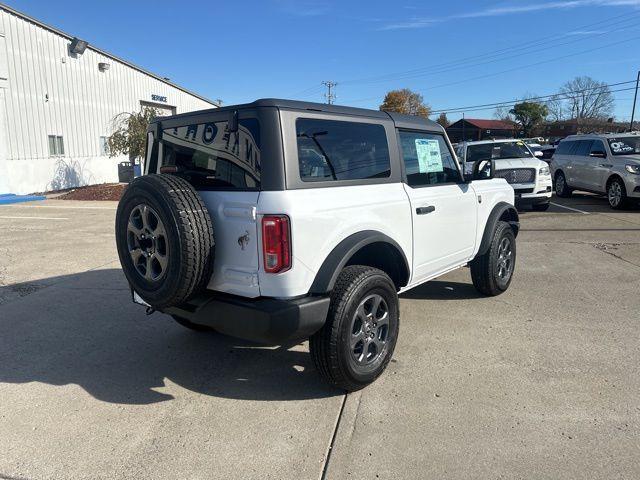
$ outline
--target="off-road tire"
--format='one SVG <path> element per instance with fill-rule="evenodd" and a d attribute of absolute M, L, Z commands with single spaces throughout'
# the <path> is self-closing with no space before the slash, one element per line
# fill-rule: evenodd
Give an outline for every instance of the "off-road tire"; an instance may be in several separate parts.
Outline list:
<path fill-rule="evenodd" d="M 399 328 L 399 304 L 397 292 L 394 284 L 387 274 L 380 270 L 366 266 L 355 265 L 346 267 L 340 274 L 331 293 L 330 306 L 326 322 L 322 329 L 313 335 L 310 340 L 310 352 L 317 370 L 326 381 L 335 387 L 349 391 L 356 391 L 371 383 L 382 374 L 391 358 L 396 344 Z M 370 365 L 360 365 L 353 359 L 350 345 L 352 321 L 361 302 L 372 294 L 381 296 L 387 305 L 389 317 L 387 344 L 378 358 Z"/>
<path fill-rule="evenodd" d="M 211 327 L 204 325 L 197 324 L 176 315 L 171 315 L 174 320 L 179 324 L 184 327 L 191 330 L 199 332 L 215 332 L 215 330 Z"/>
<path fill-rule="evenodd" d="M 572 189 L 567 185 L 566 177 L 562 171 L 558 171 L 555 176 L 554 183 L 554 189 L 557 196 L 563 198 L 570 197 L 572 193 Z"/>
<path fill-rule="evenodd" d="M 514 232 L 508 223 L 503 221 L 499 221 L 493 233 L 491 242 L 487 251 L 483 254 L 476 257 L 470 264 L 471 275 L 473 284 L 478 291 L 483 294 L 489 296 L 495 296 L 500 294 L 507 290 L 511 282 L 515 268 L 516 258 L 516 245 Z M 502 241 L 507 238 L 510 243 L 512 251 L 512 261 L 511 270 L 509 276 L 506 280 L 499 277 L 498 272 L 499 249 Z"/>
<path fill-rule="evenodd" d="M 545 203 L 537 204 L 532 205 L 532 209 L 535 211 L 542 212 L 547 211 L 550 207 L 550 203 L 548 202 Z"/>
<path fill-rule="evenodd" d="M 133 180 L 126 189 L 119 203 L 116 215 L 116 240 L 120 261 L 126 278 L 137 293 L 155 309 L 161 309 L 182 304 L 195 294 L 204 289 L 211 276 L 214 257 L 214 239 L 211 218 L 200 196 L 188 182 L 176 176 L 163 174 L 142 176 Z M 133 263 L 128 244 L 128 226 L 132 210 L 140 205 L 147 205 L 153 209 L 163 224 L 166 231 L 167 243 L 167 265 L 161 281 L 152 282 L 140 275 Z"/>
<path fill-rule="evenodd" d="M 626 208 L 628 204 L 628 199 L 625 185 L 624 181 L 619 178 L 613 177 L 607 184 L 607 199 L 609 204 L 612 209 L 620 210 Z M 613 198 L 612 199 L 612 194 L 611 189 L 615 188 L 616 184 L 619 189 L 619 200 Z M 616 204 L 616 200 L 619 202 Z"/>

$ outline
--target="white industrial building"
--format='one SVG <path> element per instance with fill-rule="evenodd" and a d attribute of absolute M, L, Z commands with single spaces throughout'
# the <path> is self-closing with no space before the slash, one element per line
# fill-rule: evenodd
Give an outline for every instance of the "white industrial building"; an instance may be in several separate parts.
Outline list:
<path fill-rule="evenodd" d="M 138 111 L 144 106 L 154 107 L 164 115 L 215 107 L 215 103 L 132 64 L 96 48 L 92 45 L 0 4 L 0 193 L 23 193 L 41 192 L 85 185 L 118 181 L 118 163 L 129 159 L 125 157 L 109 158 L 105 139 L 112 133 L 114 117 L 121 113 Z"/>

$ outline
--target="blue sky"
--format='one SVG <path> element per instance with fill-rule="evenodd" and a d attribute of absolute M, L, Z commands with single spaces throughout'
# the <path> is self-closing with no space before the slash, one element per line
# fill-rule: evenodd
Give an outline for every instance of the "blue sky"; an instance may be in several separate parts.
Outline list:
<path fill-rule="evenodd" d="M 553 94 L 565 81 L 582 74 L 611 84 L 635 79 L 640 63 L 640 0 L 541 0 L 420 2 L 416 1 L 353 1 L 279 0 L 218 2 L 120 1 L 96 2 L 24 0 L 8 2 L 12 7 L 52 25 L 212 99 L 220 98 L 227 104 L 246 102 L 266 96 L 323 101 L 321 80 L 337 81 L 337 103 L 377 109 L 386 91 L 404 87 L 419 91 L 435 110 L 512 100 L 527 95 Z M 617 118 L 629 118 L 633 91 L 615 92 Z M 467 111 L 466 117 L 492 118 L 493 110 Z"/>

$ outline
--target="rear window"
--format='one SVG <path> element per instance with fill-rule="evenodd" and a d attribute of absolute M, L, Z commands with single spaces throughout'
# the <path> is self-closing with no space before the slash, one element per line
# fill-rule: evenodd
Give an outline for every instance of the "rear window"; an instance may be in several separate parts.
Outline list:
<path fill-rule="evenodd" d="M 260 189 L 260 131 L 258 119 L 239 119 L 237 132 L 229 132 L 227 121 L 211 122 L 186 125 L 163 130 L 162 139 L 163 150 L 162 155 L 162 166 L 176 166 L 179 174 L 197 188 L 224 189 Z"/>
<path fill-rule="evenodd" d="M 296 122 L 297 148 L 301 181 L 308 182 L 350 180 L 385 178 L 390 176 L 390 157 L 385 128 L 378 124 L 299 118 Z"/>

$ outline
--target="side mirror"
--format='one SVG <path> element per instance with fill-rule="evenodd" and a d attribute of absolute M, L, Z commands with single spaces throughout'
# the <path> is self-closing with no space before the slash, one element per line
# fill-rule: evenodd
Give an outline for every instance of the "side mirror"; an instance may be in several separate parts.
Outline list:
<path fill-rule="evenodd" d="M 590 153 L 590 157 L 603 158 L 607 158 L 606 152 L 602 151 L 594 151 Z"/>
<path fill-rule="evenodd" d="M 538 150 L 537 150 L 533 152 L 535 157 L 542 158 L 544 156 L 542 151 Z"/>
<path fill-rule="evenodd" d="M 494 178 L 495 166 L 494 160 L 479 160 L 474 163 L 473 167 L 472 176 L 472 180 L 483 180 L 490 179 Z"/>

